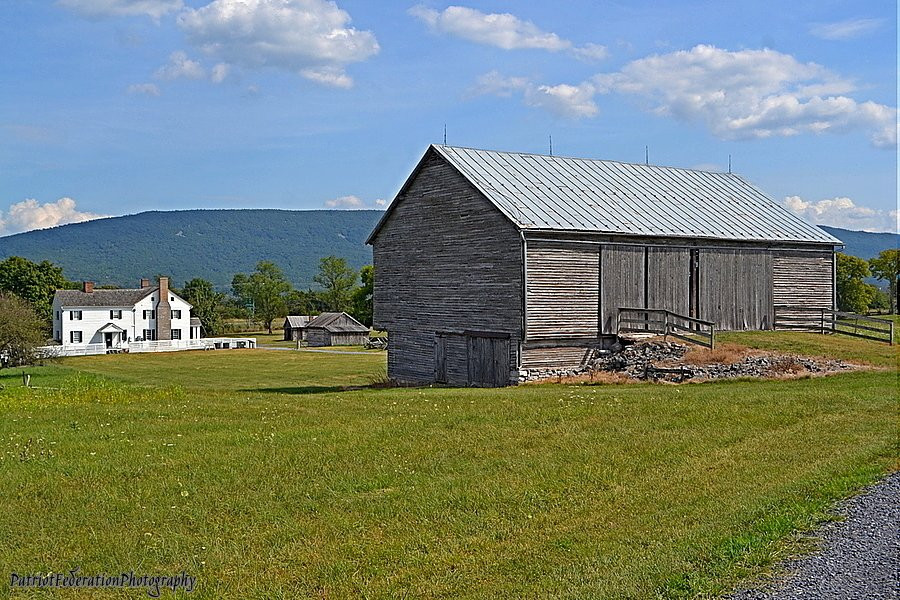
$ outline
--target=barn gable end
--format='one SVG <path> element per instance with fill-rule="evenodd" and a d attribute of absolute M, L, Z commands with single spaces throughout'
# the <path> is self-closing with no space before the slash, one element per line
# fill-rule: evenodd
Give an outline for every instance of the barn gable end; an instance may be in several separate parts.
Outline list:
<path fill-rule="evenodd" d="M 517 368 L 521 325 L 522 263 L 521 242 L 516 228 L 470 183 L 439 154 L 431 150 L 425 156 L 394 202 L 372 237 L 376 285 L 374 295 L 374 327 L 389 331 L 388 373 L 390 378 L 412 382 L 432 382 L 441 378 L 450 384 L 489 383 L 470 380 L 469 353 L 485 353 L 494 356 L 505 349 L 507 361 L 495 371 L 505 371 L 505 384 L 511 371 Z M 479 369 L 470 376 L 483 379 Z M 499 333 L 507 337 L 490 337 Z"/>

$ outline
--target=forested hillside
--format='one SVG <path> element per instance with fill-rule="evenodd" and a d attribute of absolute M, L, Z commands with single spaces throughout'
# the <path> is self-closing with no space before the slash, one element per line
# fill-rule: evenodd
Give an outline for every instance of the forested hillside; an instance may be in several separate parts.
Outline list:
<path fill-rule="evenodd" d="M 99 284 L 136 285 L 140 278 L 163 274 L 173 277 L 175 285 L 182 285 L 187 278 L 200 277 L 210 280 L 220 289 L 228 289 L 234 273 L 251 271 L 259 260 L 269 260 L 281 267 L 290 281 L 298 288 L 310 287 L 321 258 L 330 255 L 342 256 L 355 270 L 371 262 L 371 248 L 365 245 L 365 240 L 382 213 L 374 210 L 346 211 L 303 211 L 249 209 L 245 210 L 200 210 L 152 212 L 103 219 L 28 232 L 0 238 L 0 259 L 15 255 L 35 261 L 49 260 L 63 267 L 65 276 L 71 280 L 93 280 Z"/>
<path fill-rule="evenodd" d="M 354 270 L 371 262 L 371 249 L 365 245 L 365 240 L 382 214 L 374 210 L 346 211 L 341 210 L 297 211 L 262 209 L 157 211 L 104 219 L 28 232 L 0 238 L 0 259 L 15 255 L 35 261 L 49 260 L 63 267 L 65 276 L 71 280 L 92 280 L 100 284 L 134 285 L 140 277 L 168 274 L 178 286 L 194 276 L 209 279 L 220 289 L 227 290 L 235 273 L 251 271 L 259 260 L 269 260 L 281 267 L 293 285 L 301 289 L 311 286 L 321 258 L 330 255 L 342 256 Z M 897 234 L 860 232 L 830 227 L 822 227 L 846 243 L 846 253 L 869 259 L 885 249 L 897 246 Z"/>

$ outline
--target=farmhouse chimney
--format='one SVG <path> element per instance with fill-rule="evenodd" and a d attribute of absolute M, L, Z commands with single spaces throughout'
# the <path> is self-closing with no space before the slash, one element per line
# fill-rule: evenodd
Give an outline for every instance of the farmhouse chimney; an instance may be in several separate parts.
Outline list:
<path fill-rule="evenodd" d="M 83 292 L 86 293 L 92 293 L 94 290 L 94 282 L 84 281 L 83 284 Z"/>
<path fill-rule="evenodd" d="M 169 302 L 169 277 L 159 276 L 159 297 L 156 309 L 156 318 L 157 340 L 171 340 L 171 308 Z"/>
<path fill-rule="evenodd" d="M 141 289 L 145 289 L 150 287 L 150 280 L 146 278 L 141 278 L 140 281 L 140 287 Z"/>

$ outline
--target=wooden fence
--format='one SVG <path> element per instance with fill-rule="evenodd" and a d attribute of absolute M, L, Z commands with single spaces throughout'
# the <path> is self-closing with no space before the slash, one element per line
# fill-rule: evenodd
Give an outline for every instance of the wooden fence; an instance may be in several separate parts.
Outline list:
<path fill-rule="evenodd" d="M 774 326 L 775 330 L 793 330 L 813 332 L 822 334 L 833 333 L 877 341 L 893 345 L 894 333 L 894 321 L 869 316 L 823 308 L 800 308 L 789 305 L 775 305 Z"/>
<path fill-rule="evenodd" d="M 715 325 L 711 322 L 682 315 L 663 309 L 620 307 L 617 314 L 616 334 L 629 333 L 649 333 L 666 336 L 671 336 L 684 341 L 710 348 L 715 348 Z"/>

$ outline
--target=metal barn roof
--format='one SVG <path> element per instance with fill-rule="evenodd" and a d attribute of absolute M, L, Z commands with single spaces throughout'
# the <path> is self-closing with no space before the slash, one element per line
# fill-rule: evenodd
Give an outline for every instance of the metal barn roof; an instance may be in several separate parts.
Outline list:
<path fill-rule="evenodd" d="M 492 151 L 440 145 L 433 145 L 434 149 L 451 164 L 515 224 L 525 230 L 553 230 L 595 232 L 632 235 L 721 239 L 725 240 L 802 242 L 841 245 L 841 241 L 795 215 L 736 174 L 599 160 Z"/>
<path fill-rule="evenodd" d="M 347 313 L 343 312 L 325 312 L 313 318 L 306 324 L 307 328 L 317 329 L 319 328 L 324 329 L 332 333 L 369 333 L 369 328 L 363 325 Z"/>

